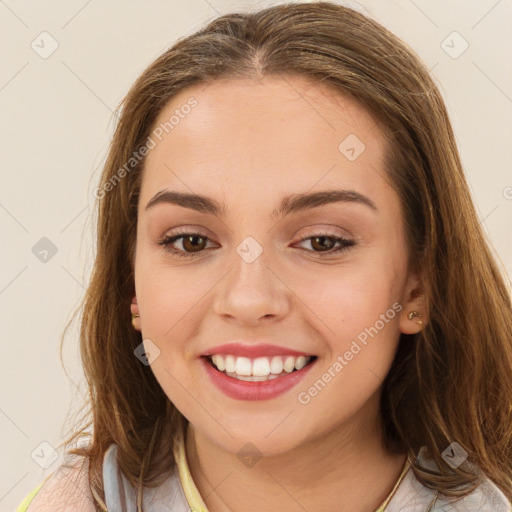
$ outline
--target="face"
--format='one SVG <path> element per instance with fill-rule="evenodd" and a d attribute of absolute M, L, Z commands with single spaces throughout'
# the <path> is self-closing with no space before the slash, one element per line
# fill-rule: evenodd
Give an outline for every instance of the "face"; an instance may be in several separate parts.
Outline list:
<path fill-rule="evenodd" d="M 366 421 L 377 408 L 380 388 L 394 358 L 400 332 L 413 333 L 419 329 L 405 314 L 415 307 L 409 298 L 418 281 L 409 273 L 399 198 L 386 180 L 383 165 L 385 142 L 379 127 L 365 110 L 339 93 L 303 78 L 248 80 L 221 80 L 188 88 L 172 99 L 156 121 L 154 129 L 175 118 L 165 131 L 159 130 L 145 163 L 140 194 L 135 262 L 135 282 L 142 336 L 151 357 L 151 368 L 165 393 L 197 430 L 221 447 L 234 453 L 250 441 L 264 454 L 284 452 L 356 421 Z M 195 199 L 181 194 L 203 196 Z"/>

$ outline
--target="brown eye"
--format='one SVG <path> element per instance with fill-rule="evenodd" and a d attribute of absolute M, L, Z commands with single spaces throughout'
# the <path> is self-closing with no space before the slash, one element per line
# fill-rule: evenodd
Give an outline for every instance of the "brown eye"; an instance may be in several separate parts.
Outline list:
<path fill-rule="evenodd" d="M 188 235 L 183 237 L 182 244 L 185 251 L 196 252 L 201 251 L 204 247 L 206 243 L 206 237 L 199 235 Z"/>
<path fill-rule="evenodd" d="M 318 235 L 305 238 L 300 241 L 303 243 L 308 241 L 313 250 L 307 249 L 308 252 L 316 253 L 319 257 L 329 256 L 349 249 L 357 243 L 353 240 L 345 239 L 345 238 L 333 235 L 323 234 L 318 234 Z"/>
<path fill-rule="evenodd" d="M 196 253 L 204 252 L 205 247 L 209 238 L 199 233 L 186 232 L 182 232 L 171 236 L 166 236 L 157 243 L 162 246 L 163 246 L 166 251 L 179 257 L 185 257 L 192 256 Z M 181 247 L 174 245 L 181 240 Z"/>
<path fill-rule="evenodd" d="M 319 251 L 329 250 L 333 248 L 335 244 L 335 242 L 333 242 L 333 237 L 321 236 L 317 236 L 315 237 L 311 237 L 311 246 L 316 249 L 321 250 Z"/>

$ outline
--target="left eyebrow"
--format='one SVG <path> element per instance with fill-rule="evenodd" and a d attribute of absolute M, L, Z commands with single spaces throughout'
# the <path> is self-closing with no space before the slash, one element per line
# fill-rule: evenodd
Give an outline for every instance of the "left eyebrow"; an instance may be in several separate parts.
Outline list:
<path fill-rule="evenodd" d="M 272 218 L 285 216 L 291 213 L 302 211 L 334 203 L 353 203 L 365 205 L 376 212 L 377 210 L 376 204 L 367 197 L 353 190 L 336 189 L 310 193 L 293 194 L 283 198 L 278 207 L 272 211 Z M 158 192 L 146 205 L 145 211 L 158 204 L 173 204 L 194 210 L 202 213 L 225 217 L 227 212 L 227 207 L 214 199 L 206 196 L 167 190 L 164 189 Z"/>

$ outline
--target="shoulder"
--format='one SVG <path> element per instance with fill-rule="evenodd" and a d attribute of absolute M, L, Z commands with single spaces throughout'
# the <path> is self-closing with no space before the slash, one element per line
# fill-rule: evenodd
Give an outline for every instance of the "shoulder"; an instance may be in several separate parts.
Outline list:
<path fill-rule="evenodd" d="M 482 484 L 471 493 L 455 503 L 450 503 L 447 501 L 442 501 L 439 510 L 446 512 L 512 512 L 512 505 L 507 499 L 503 493 L 490 479 L 486 478 Z"/>
<path fill-rule="evenodd" d="M 456 501 L 437 496 L 435 491 L 426 487 L 416 479 L 411 467 L 407 472 L 396 493 L 386 509 L 386 512 L 415 512 L 429 510 L 437 512 L 512 512 L 512 506 L 503 493 L 490 479 L 486 478 L 483 483 L 468 495 Z"/>
<path fill-rule="evenodd" d="M 61 512 L 96 512 L 94 500 L 90 491 L 88 472 L 88 459 L 83 457 L 69 456 L 67 461 L 63 464 L 26 497 L 16 512 L 53 512 L 57 510 Z M 137 493 L 120 469 L 117 463 L 117 454 L 118 448 L 116 444 L 111 444 L 105 453 L 103 461 L 103 480 L 105 495 L 105 500 L 108 510 L 123 510 L 123 512 L 136 512 Z M 172 471 L 160 486 L 153 488 L 144 488 L 143 497 L 143 507 L 146 512 L 190 512 L 190 508 L 186 499 L 180 479 L 177 471 Z"/>
<path fill-rule="evenodd" d="M 59 467 L 30 493 L 18 507 L 17 512 L 52 512 L 56 510 L 63 512 L 96 512 L 93 498 L 89 488 L 88 465 L 88 459 L 84 457 L 73 456 L 67 455 Z"/>

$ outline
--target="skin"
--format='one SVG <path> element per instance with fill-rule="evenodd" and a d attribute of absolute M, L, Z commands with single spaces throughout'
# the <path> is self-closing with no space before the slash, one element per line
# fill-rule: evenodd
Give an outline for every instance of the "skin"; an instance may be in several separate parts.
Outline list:
<path fill-rule="evenodd" d="M 161 350 L 150 366 L 167 396 L 190 421 L 185 448 L 192 476 L 210 512 L 239 511 L 374 511 L 391 491 L 403 467 L 406 454 L 389 454 L 383 446 L 379 402 L 382 383 L 394 358 L 400 334 L 420 331 L 418 320 L 406 318 L 411 309 L 423 313 L 418 276 L 408 269 L 400 200 L 384 177 L 383 160 L 386 142 L 376 121 L 354 101 L 304 77 L 267 77 L 260 81 L 225 79 L 188 88 L 172 99 L 154 125 L 164 122 L 193 95 L 199 103 L 148 153 L 141 186 L 135 264 L 135 284 L 140 318 L 136 327 Z M 211 384 L 197 357 L 211 346 L 242 338 L 250 342 L 264 341 L 317 355 L 318 360 L 303 381 L 285 394 L 267 401 L 241 401 L 226 396 Z M 374 323 L 397 301 L 404 308 L 306 405 L 298 403 L 297 392 L 308 390 L 365 329 Z M 333 203 L 275 219 L 270 216 L 284 195 L 343 188 L 356 191 L 372 200 L 377 210 L 356 202 Z M 173 204 L 159 204 L 145 211 L 146 204 L 162 189 L 201 194 L 227 205 L 226 217 L 201 213 Z M 178 228 L 185 228 L 209 238 L 198 253 L 181 238 L 173 243 L 174 249 L 194 254 L 188 258 L 175 257 L 156 242 L 165 236 L 175 234 Z M 325 231 L 357 242 L 350 249 L 322 258 L 322 247 L 311 238 Z M 365 145 L 364 151 L 351 162 L 337 148 L 349 134 L 355 134 Z M 263 247 L 263 253 L 249 265 L 235 250 L 250 235 Z M 262 456 L 251 468 L 237 457 L 237 452 L 250 441 Z"/>

